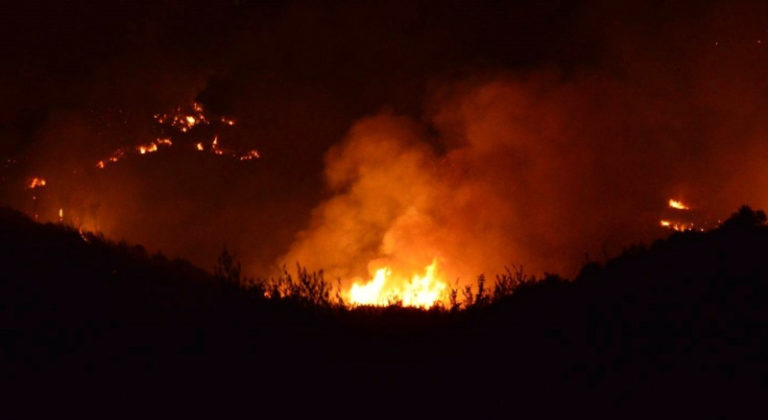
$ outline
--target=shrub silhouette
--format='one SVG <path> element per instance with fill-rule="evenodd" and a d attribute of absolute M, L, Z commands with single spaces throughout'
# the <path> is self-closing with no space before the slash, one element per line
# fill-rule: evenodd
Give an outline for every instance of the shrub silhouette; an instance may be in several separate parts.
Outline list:
<path fill-rule="evenodd" d="M 712 232 L 682 232 L 646 246 L 631 247 L 619 256 L 599 264 L 591 261 L 572 281 L 549 274 L 538 280 L 516 267 L 498 275 L 492 288 L 482 276 L 473 287 L 449 290 L 450 307 L 427 310 L 400 307 L 347 309 L 339 305 L 340 291 L 318 274 L 298 266 L 295 276 L 285 271 L 276 279 L 244 279 L 234 255 L 223 251 L 211 274 L 184 261 L 149 254 L 141 247 L 112 242 L 62 226 L 37 224 L 13 210 L 0 209 L 0 347 L 7 385 L 40 398 L 40 387 L 65 377 L 50 395 L 87 396 L 94 401 L 124 389 L 157 388 L 157 395 L 188 397 L 199 384 L 250 384 L 244 400 L 258 399 L 262 407 L 276 394 L 296 394 L 308 389 L 328 399 L 343 395 L 345 405 L 373 396 L 380 404 L 388 391 L 430 402 L 431 413 L 443 409 L 456 416 L 456 401 L 433 405 L 447 396 L 461 395 L 463 401 L 477 401 L 468 416 L 477 417 L 521 412 L 523 407 L 572 413 L 574 408 L 587 403 L 591 411 L 611 406 L 629 414 L 683 407 L 687 416 L 727 414 L 731 418 L 761 401 L 768 370 L 768 265 L 765 261 L 768 239 L 764 213 L 744 207 Z M 99 384 L 102 394 L 77 392 L 72 384 L 87 373 L 89 383 Z"/>
<path fill-rule="evenodd" d="M 745 230 L 764 226 L 766 222 L 766 216 L 765 212 L 761 210 L 755 211 L 748 206 L 743 206 L 720 226 L 722 230 L 729 230 L 738 229 Z"/>
<path fill-rule="evenodd" d="M 311 272 L 297 263 L 295 278 L 284 266 L 282 275 L 278 277 L 260 280 L 263 289 L 266 291 L 266 295 L 273 298 L 293 300 L 305 304 L 328 308 L 332 307 L 339 306 L 342 301 L 340 289 L 340 282 L 334 294 L 334 287 L 324 279 L 323 271 Z M 336 302 L 331 297 L 333 292 Z"/>
<path fill-rule="evenodd" d="M 214 268 L 214 276 L 221 281 L 233 285 L 240 285 L 244 283 L 244 279 L 241 278 L 241 263 L 237 261 L 235 255 L 231 254 L 225 246 L 222 252 L 217 259 L 217 262 Z"/>

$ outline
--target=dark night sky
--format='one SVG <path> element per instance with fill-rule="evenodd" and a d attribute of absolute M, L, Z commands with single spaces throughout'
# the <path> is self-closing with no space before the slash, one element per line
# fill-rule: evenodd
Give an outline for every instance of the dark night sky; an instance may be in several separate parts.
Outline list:
<path fill-rule="evenodd" d="M 1 68 L 0 154 L 19 160 L 15 174 L 43 174 L 65 186 L 57 197 L 71 204 L 83 195 L 114 215 L 109 234 L 209 265 L 224 242 L 234 246 L 251 270 L 264 272 L 287 250 L 299 230 L 321 231 L 331 222 L 318 204 L 343 192 L 326 183 L 337 160 L 326 151 L 342 142 L 361 117 L 398 114 L 418 125 L 419 140 L 431 148 L 427 165 L 448 168 L 460 167 L 481 186 L 490 185 L 489 197 L 515 192 L 515 200 L 550 208 L 511 245 L 498 238 L 489 240 L 510 250 L 505 257 L 536 260 L 533 266 L 565 269 L 573 263 L 558 261 L 566 248 L 575 255 L 609 244 L 621 244 L 651 235 L 629 224 L 645 224 L 656 203 L 671 194 L 682 194 L 722 212 L 747 199 L 768 205 L 768 196 L 754 196 L 768 179 L 753 172 L 765 163 L 757 157 L 765 140 L 765 69 L 768 34 L 766 6 L 760 2 L 582 2 L 548 1 L 492 2 L 458 1 L 314 2 L 202 1 L 106 2 L 75 1 L 69 2 L 19 2 L 6 6 L 0 21 Z M 258 148 L 264 158 L 245 168 L 171 155 L 148 163 L 132 163 L 85 186 L 69 172 L 118 148 L 143 142 L 152 135 L 152 115 L 197 100 L 213 113 L 233 116 L 239 123 L 222 140 L 239 147 Z M 562 131 L 549 150 L 530 152 L 534 168 L 523 176 L 503 168 L 488 176 L 467 158 L 446 158 L 458 143 L 477 145 L 461 128 L 486 118 L 448 110 L 470 102 L 479 86 L 494 86 L 504 99 L 508 85 L 517 86 L 526 107 L 520 125 L 532 145 L 550 140 L 543 132 L 554 126 Z M 491 216 L 505 222 L 490 228 L 515 236 L 525 212 L 503 201 Z M 590 166 L 576 190 L 559 171 L 579 172 L 580 165 Z M 21 199 L 5 186 L 0 200 L 19 208 Z M 525 162 L 524 153 L 504 143 L 493 147 Z M 418 207 L 434 220 L 472 212 L 467 208 L 443 215 Z M 557 234 L 561 226 L 574 226 L 572 235 Z M 723 153 L 726 141 L 741 153 Z M 734 172 L 732 162 L 750 161 Z M 754 187 L 745 187 L 744 179 L 757 180 Z M 573 161 L 561 156 L 582 156 Z"/>

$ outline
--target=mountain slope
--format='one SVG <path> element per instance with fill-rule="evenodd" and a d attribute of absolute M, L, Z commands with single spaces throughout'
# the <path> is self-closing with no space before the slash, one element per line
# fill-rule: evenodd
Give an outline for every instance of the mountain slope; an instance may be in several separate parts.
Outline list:
<path fill-rule="evenodd" d="M 348 310 L 309 306 L 293 300 L 268 300 L 256 289 L 243 289 L 184 262 L 146 253 L 142 247 L 117 244 L 61 226 L 37 224 L 13 210 L 0 210 L 0 313 L 4 375 L 15 396 L 57 395 L 74 402 L 69 392 L 83 384 L 100 384 L 87 395 L 130 395 L 150 389 L 161 390 L 165 402 L 191 395 L 235 395 L 266 402 L 277 396 L 296 398 L 312 397 L 341 404 L 396 407 L 409 401 L 434 413 L 445 410 L 454 415 L 465 409 L 471 415 L 525 408 L 568 412 L 576 407 L 618 411 L 624 416 L 648 414 L 663 406 L 710 414 L 745 409 L 763 397 L 766 383 L 768 344 L 768 230 L 763 213 L 744 208 L 715 231 L 679 233 L 646 247 L 634 247 L 604 264 L 589 263 L 572 282 L 551 276 L 539 282 L 525 284 L 509 297 L 460 312 L 410 310 L 401 308 Z"/>

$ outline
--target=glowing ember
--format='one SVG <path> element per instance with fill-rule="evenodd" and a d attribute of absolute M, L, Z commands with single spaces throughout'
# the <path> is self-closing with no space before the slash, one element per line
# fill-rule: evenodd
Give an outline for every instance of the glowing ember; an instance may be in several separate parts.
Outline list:
<path fill-rule="evenodd" d="M 33 177 L 28 184 L 27 188 L 30 189 L 34 189 L 38 188 L 45 187 L 47 183 L 45 179 L 36 177 Z"/>
<path fill-rule="evenodd" d="M 256 150 L 252 150 L 246 153 L 246 154 L 239 157 L 239 160 L 244 161 L 251 160 L 256 158 L 260 158 L 260 153 Z"/>
<path fill-rule="evenodd" d="M 437 277 L 437 260 L 433 260 L 431 264 L 425 268 L 424 276 L 414 274 L 410 281 L 401 276 L 393 276 L 392 271 L 389 267 L 383 267 L 376 270 L 372 280 L 363 285 L 354 283 L 349 291 L 349 300 L 352 305 L 366 305 L 385 306 L 395 302 L 402 302 L 403 306 L 430 308 L 440 301 L 447 288 L 446 284 Z"/>
<path fill-rule="evenodd" d="M 683 222 L 675 222 L 667 220 L 661 220 L 660 223 L 661 226 L 667 228 L 680 232 L 691 231 L 697 230 L 700 231 L 704 231 L 704 228 L 697 228 L 694 223 L 690 222 L 687 223 Z"/>
<path fill-rule="evenodd" d="M 690 207 L 685 204 L 681 201 L 672 199 L 670 199 L 668 203 L 668 207 L 680 210 L 690 210 Z"/>
<path fill-rule="evenodd" d="M 145 146 L 138 146 L 137 150 L 138 150 L 141 155 L 148 153 L 155 152 L 159 149 L 158 148 L 156 144 L 152 143 L 152 144 Z"/>
<path fill-rule="evenodd" d="M 201 124 L 212 125 L 218 121 L 227 126 L 235 126 L 235 121 L 226 116 L 216 117 L 211 120 L 206 114 L 202 105 L 196 102 L 185 108 L 179 107 L 171 114 L 154 114 L 153 119 L 162 126 L 162 132 L 166 133 L 172 128 L 184 133 L 188 133 L 196 126 Z M 109 164 L 114 163 L 131 154 L 145 155 L 156 152 L 163 146 L 173 146 L 173 140 L 169 137 L 163 137 L 146 144 L 142 144 L 131 148 L 119 148 L 109 158 L 97 161 L 96 168 L 105 169 Z M 246 161 L 261 157 L 259 151 L 251 150 L 244 153 L 229 150 L 220 146 L 218 134 L 215 134 L 208 150 L 213 154 L 220 156 L 228 156 L 241 161 Z M 199 141 L 194 143 L 195 150 L 202 152 L 206 150 L 204 143 Z"/>
<path fill-rule="evenodd" d="M 704 231 L 708 229 L 713 228 L 719 225 L 719 221 L 713 224 L 711 221 L 703 220 L 694 213 L 689 205 L 679 200 L 669 199 L 667 204 L 669 208 L 675 210 L 674 214 L 668 216 L 672 219 L 662 219 L 659 223 L 661 227 L 680 232 L 693 231 Z"/>
<path fill-rule="evenodd" d="M 105 160 L 98 161 L 96 166 L 100 169 L 104 169 L 108 164 L 117 162 L 125 156 L 125 151 L 122 149 L 118 149 L 109 157 Z"/>
<path fill-rule="evenodd" d="M 141 154 L 153 153 L 159 150 L 159 145 L 168 146 L 172 146 L 172 140 L 165 138 L 160 138 L 146 145 L 142 145 L 138 146 L 136 150 Z"/>
<path fill-rule="evenodd" d="M 168 138 L 159 138 L 154 141 L 147 144 L 136 146 L 134 150 L 141 155 L 157 152 L 160 146 L 170 147 L 174 143 Z M 97 162 L 96 167 L 103 170 L 108 164 L 117 162 L 126 156 L 126 149 L 121 148 L 115 151 L 110 157 L 105 160 L 101 160 Z"/>
<path fill-rule="evenodd" d="M 179 106 L 172 115 L 164 114 L 155 114 L 153 117 L 157 123 L 163 125 L 167 124 L 183 133 L 186 133 L 198 124 L 208 124 L 209 122 L 204 112 L 204 108 L 201 104 L 194 102 L 191 107 L 191 112 L 186 112 Z M 190 111 L 188 107 L 186 111 Z"/>
<path fill-rule="evenodd" d="M 194 102 L 190 105 L 179 107 L 167 114 L 152 114 L 155 123 L 153 129 L 154 137 L 138 139 L 134 142 L 115 149 L 110 153 L 85 165 L 94 170 L 107 170 L 113 164 L 126 160 L 144 158 L 151 155 L 161 155 L 164 150 L 174 147 L 180 147 L 189 154 L 194 150 L 236 162 L 249 161 L 262 157 L 257 149 L 242 149 L 230 148 L 222 134 L 227 132 L 236 122 L 225 115 L 207 115 L 203 105 Z M 44 187 L 52 188 L 47 179 L 29 174 L 19 181 L 17 188 L 27 190 L 29 213 L 36 220 L 63 223 L 80 228 L 84 226 L 92 230 L 104 229 L 97 223 L 99 217 L 98 204 L 79 206 L 70 193 L 65 194 L 57 190 L 42 194 Z M 0 169 L 6 168 L 17 161 L 4 157 L 0 162 Z M 82 168 L 78 166 L 71 170 L 71 174 L 79 174 Z M 4 171 L 0 176 L 0 188 L 6 177 Z M 59 207 L 66 201 L 68 208 Z M 86 235 L 81 232 L 83 239 L 87 241 Z"/>
<path fill-rule="evenodd" d="M 223 155 L 224 151 L 219 147 L 218 142 L 218 136 L 215 136 L 211 144 L 211 150 L 214 154 L 219 155 Z"/>

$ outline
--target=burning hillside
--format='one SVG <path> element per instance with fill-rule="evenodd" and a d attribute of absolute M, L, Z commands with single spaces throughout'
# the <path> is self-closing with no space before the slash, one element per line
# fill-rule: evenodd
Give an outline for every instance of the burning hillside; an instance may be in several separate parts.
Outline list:
<path fill-rule="evenodd" d="M 178 107 L 173 114 L 155 114 L 154 119 L 159 126 L 159 131 L 170 136 L 175 130 L 181 133 L 187 133 L 200 124 L 209 126 L 212 124 L 201 103 L 193 102 L 189 111 L 185 112 L 183 108 Z M 144 155 L 157 152 L 163 147 L 170 147 L 174 145 L 171 137 L 157 138 L 157 139 L 148 143 L 126 148 L 120 148 L 114 151 L 107 159 L 97 161 L 96 167 L 103 170 L 107 165 L 118 162 L 122 159 L 133 154 Z M 219 156 L 227 156 L 237 160 L 249 160 L 261 157 L 256 149 L 242 152 L 224 149 L 219 144 L 219 135 L 214 133 L 207 151 Z M 220 122 L 222 126 L 235 126 L 235 120 L 225 116 L 219 116 L 216 121 Z M 205 142 L 198 141 L 191 144 L 192 148 L 200 152 L 206 151 Z"/>
<path fill-rule="evenodd" d="M 209 4 L 186 8 L 174 2 L 115 14 L 96 7 L 53 8 L 30 15 L 84 19 L 93 25 L 45 24 L 26 31 L 19 27 L 43 22 L 19 18 L 3 27 L 15 49 L 6 60 L 20 67 L 0 74 L 8 98 L 0 119 L 3 138 L 0 200 L 40 220 L 60 223 L 147 245 L 210 267 L 223 246 L 236 250 L 248 275 L 270 275 L 299 264 L 339 282 L 349 302 L 380 305 L 391 300 L 422 307 L 445 301 L 447 289 L 473 283 L 477 276 L 523 265 L 532 273 L 575 273 L 585 260 L 604 260 L 629 245 L 680 231 L 712 229 L 733 208 L 745 203 L 768 208 L 766 166 L 768 125 L 762 115 L 768 96 L 765 6 L 758 2 L 716 3 L 689 10 L 666 6 L 650 14 L 644 4 L 626 5 L 628 12 L 597 4 L 506 6 L 437 9 L 423 5 L 368 5 L 331 11 L 304 4 L 267 10 L 256 4 Z M 409 28 L 401 39 L 392 28 Z"/>
<path fill-rule="evenodd" d="M 626 418 L 646 406 L 653 418 L 676 404 L 687 419 L 696 406 L 707 416 L 731 417 L 747 398 L 761 403 L 768 374 L 768 282 L 766 213 L 768 193 L 768 4 L 765 0 L 662 1 L 448 1 L 164 0 L 160 1 L 64 2 L 9 1 L 0 14 L 0 301 L 1 353 L 12 402 L 21 402 L 23 418 L 36 418 L 35 407 L 54 408 L 60 417 L 70 405 L 108 404 L 100 419 L 139 400 L 132 393 L 149 389 L 155 402 L 177 394 L 172 415 L 226 392 L 227 404 L 216 404 L 213 417 L 220 417 L 234 400 L 248 403 L 250 413 L 279 406 L 283 417 L 298 417 L 291 408 L 307 408 L 311 419 L 338 416 L 336 400 L 341 394 L 345 414 L 392 407 L 400 418 L 412 399 L 427 405 L 429 416 L 484 418 L 525 416 L 521 405 L 575 412 L 621 407 L 608 418 Z M 79 391 L 77 380 L 100 387 L 97 393 Z M 705 404 L 725 401 L 725 416 Z M 282 404 L 269 391 L 303 402 Z M 305 403 L 299 387 L 322 404 Z M 32 404 L 15 396 L 28 389 Z"/>
<path fill-rule="evenodd" d="M 86 208 L 82 202 L 73 202 L 68 196 L 67 189 L 80 189 L 103 175 L 93 173 L 93 169 L 104 170 L 123 161 L 154 155 L 175 147 L 191 152 L 202 152 L 237 162 L 249 161 L 262 157 L 257 150 L 238 150 L 223 146 L 219 138 L 228 128 L 235 126 L 235 120 L 227 116 L 208 116 L 201 103 L 193 102 L 188 108 L 178 107 L 170 114 L 155 114 L 153 118 L 155 122 L 153 130 L 158 136 L 152 141 L 117 148 L 105 158 L 99 160 L 92 166 L 84 162 L 75 162 L 69 165 L 63 164 L 49 172 L 60 174 L 59 178 L 35 176 L 25 178 L 25 189 L 30 191 L 26 198 L 32 201 L 31 207 L 27 204 L 20 206 L 28 209 L 37 220 L 67 223 L 82 229 L 99 230 L 103 228 L 96 222 L 100 215 Z M 84 180 L 83 175 L 89 179 Z"/>

